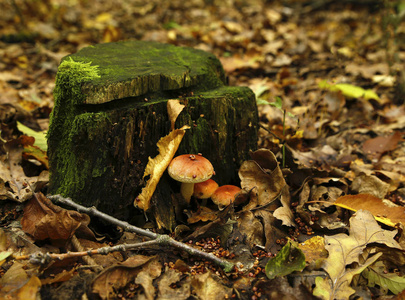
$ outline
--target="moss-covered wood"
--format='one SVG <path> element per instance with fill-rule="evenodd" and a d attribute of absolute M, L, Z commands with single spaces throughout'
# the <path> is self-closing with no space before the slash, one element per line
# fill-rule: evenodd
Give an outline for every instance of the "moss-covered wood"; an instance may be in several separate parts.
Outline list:
<path fill-rule="evenodd" d="M 150 42 L 133 42 L 106 43 L 85 48 L 78 52 L 64 58 L 58 70 L 54 95 L 56 99 L 48 136 L 50 169 L 50 193 L 67 196 L 87 206 L 93 205 L 120 218 L 129 220 L 136 211 L 133 207 L 134 198 L 140 193 L 143 186 L 142 176 L 149 156 L 154 157 L 157 153 L 156 143 L 163 136 L 169 133 L 170 127 L 166 107 L 167 99 L 181 98 L 186 106 L 176 122 L 177 127 L 187 124 L 191 126 L 184 137 L 178 153 L 201 153 L 213 162 L 216 172 L 215 179 L 221 184 L 237 182 L 237 169 L 250 151 L 256 148 L 258 123 L 255 99 L 251 90 L 244 87 L 230 87 L 225 85 L 225 76 L 220 62 L 211 54 L 198 50 Z M 164 175 L 152 200 L 153 213 L 168 229 L 175 225 L 172 203 L 171 192 L 178 190 L 178 185 Z"/>

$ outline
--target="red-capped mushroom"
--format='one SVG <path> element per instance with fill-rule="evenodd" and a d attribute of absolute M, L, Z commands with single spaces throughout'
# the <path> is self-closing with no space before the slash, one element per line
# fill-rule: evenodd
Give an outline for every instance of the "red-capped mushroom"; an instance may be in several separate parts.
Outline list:
<path fill-rule="evenodd" d="M 242 189 L 238 187 L 233 185 L 225 185 L 218 188 L 217 189 L 211 197 L 212 200 L 218 207 L 221 211 L 223 209 L 234 201 L 236 196 L 241 190 Z"/>
<path fill-rule="evenodd" d="M 206 199 L 210 198 L 213 193 L 215 192 L 218 187 L 218 184 L 212 179 L 211 179 L 206 180 L 206 181 L 194 184 L 194 191 L 193 196 L 199 199 Z"/>
<path fill-rule="evenodd" d="M 205 158 L 200 154 L 196 155 L 192 154 L 184 154 L 186 155 L 181 155 L 173 159 L 168 167 L 168 172 L 171 177 L 177 181 L 181 182 L 181 193 L 185 200 L 189 203 L 194 191 L 194 184 L 205 181 L 211 178 L 214 173 L 213 167 L 209 160 Z"/>

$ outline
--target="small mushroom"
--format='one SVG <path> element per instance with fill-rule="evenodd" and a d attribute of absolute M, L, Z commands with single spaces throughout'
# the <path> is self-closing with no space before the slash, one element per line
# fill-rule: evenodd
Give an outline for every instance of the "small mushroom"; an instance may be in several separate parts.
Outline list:
<path fill-rule="evenodd" d="M 213 179 L 209 179 L 203 182 L 197 183 L 194 186 L 194 191 L 193 196 L 199 199 L 206 199 L 210 198 L 213 193 L 215 192 L 218 187 L 218 185 Z"/>
<path fill-rule="evenodd" d="M 205 158 L 200 154 L 196 155 L 192 154 L 184 154 L 186 155 L 181 155 L 173 159 L 168 167 L 168 172 L 171 177 L 177 181 L 181 182 L 181 193 L 185 200 L 189 203 L 194 191 L 194 184 L 206 181 L 211 178 L 214 173 L 213 167 L 209 160 Z"/>
<path fill-rule="evenodd" d="M 211 197 L 212 201 L 217 205 L 220 210 L 222 210 L 227 206 L 232 203 L 237 195 L 241 190 L 242 189 L 238 187 L 233 185 L 225 185 L 220 187 L 215 191 Z"/>

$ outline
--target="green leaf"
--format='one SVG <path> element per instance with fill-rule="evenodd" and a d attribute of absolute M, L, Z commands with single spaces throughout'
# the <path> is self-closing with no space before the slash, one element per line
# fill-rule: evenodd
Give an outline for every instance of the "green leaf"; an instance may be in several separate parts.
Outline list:
<path fill-rule="evenodd" d="M 257 105 L 265 105 L 270 104 L 268 101 L 261 98 L 257 98 L 256 101 Z"/>
<path fill-rule="evenodd" d="M 167 30 L 174 29 L 178 29 L 182 27 L 182 26 L 177 23 L 174 21 L 170 21 L 166 23 L 163 26 L 163 28 Z"/>
<path fill-rule="evenodd" d="M 5 259 L 7 259 L 7 257 L 11 256 L 13 253 L 9 251 L 1 251 L 0 254 L 0 265 L 2 264 Z"/>
<path fill-rule="evenodd" d="M 280 251 L 275 257 L 269 260 L 265 267 L 266 276 L 270 279 L 272 279 L 278 276 L 284 276 L 289 274 L 295 271 L 302 271 L 306 265 L 305 260 L 305 256 L 301 250 L 297 247 L 297 243 L 292 241 L 288 241 L 287 243 Z"/>
<path fill-rule="evenodd" d="M 393 294 L 397 294 L 401 292 L 405 289 L 405 277 L 399 276 L 394 273 L 386 273 L 385 271 L 386 269 L 382 261 L 378 261 L 371 266 L 366 269 L 362 272 L 362 276 L 368 279 L 368 286 L 372 287 L 377 284 L 382 288 L 386 290 L 389 289 Z"/>
<path fill-rule="evenodd" d="M 256 98 L 258 98 L 265 92 L 269 89 L 268 86 L 264 85 L 262 85 L 258 86 L 254 91 L 254 95 L 255 93 Z"/>
<path fill-rule="evenodd" d="M 270 105 L 275 107 L 281 110 L 282 110 L 282 99 L 279 97 L 275 97 L 276 101 L 271 103 L 270 104 Z"/>
<path fill-rule="evenodd" d="M 17 127 L 19 131 L 20 131 L 24 134 L 35 138 L 35 142 L 34 145 L 46 152 L 47 150 L 47 144 L 46 135 L 46 131 L 41 131 L 39 132 L 35 131 L 19 122 L 17 122 Z"/>

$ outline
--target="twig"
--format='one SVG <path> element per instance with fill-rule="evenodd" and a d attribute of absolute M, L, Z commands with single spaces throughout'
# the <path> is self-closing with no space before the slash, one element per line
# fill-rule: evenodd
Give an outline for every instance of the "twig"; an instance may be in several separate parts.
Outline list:
<path fill-rule="evenodd" d="M 99 211 L 94 207 L 88 208 L 76 203 L 69 198 L 65 198 L 59 195 L 55 195 L 47 197 L 57 204 L 63 204 L 74 208 L 78 211 L 107 221 L 110 223 L 120 227 L 125 231 L 131 232 L 148 237 L 154 241 L 149 241 L 149 244 L 156 244 L 160 246 L 169 246 L 180 249 L 193 256 L 197 256 L 207 260 L 209 260 L 223 268 L 225 272 L 229 272 L 234 268 L 234 264 L 226 260 L 217 257 L 211 253 L 207 253 L 175 240 L 167 235 L 162 235 L 131 225 L 127 222 L 119 220 L 111 216 Z M 115 247 L 123 247 L 123 245 L 119 245 Z M 140 243 L 144 246 L 146 242 Z M 94 252 L 99 250 L 90 250 Z M 102 252 L 97 254 L 103 254 Z"/>
<path fill-rule="evenodd" d="M 79 240 L 77 238 L 75 234 L 73 234 L 73 236 L 71 238 L 71 242 L 75 250 L 79 252 L 83 252 L 85 251 Z M 92 257 L 88 256 L 83 256 L 82 258 L 85 263 L 92 266 L 98 266 L 96 267 L 102 269 L 102 267 L 98 265 L 94 259 Z"/>
<path fill-rule="evenodd" d="M 160 241 L 154 240 L 144 242 L 131 244 L 122 244 L 114 246 L 109 246 L 103 247 L 96 249 L 86 250 L 88 251 L 69 252 L 60 254 L 48 253 L 38 253 L 27 255 L 16 256 L 15 259 L 20 260 L 30 260 L 31 263 L 36 264 L 43 264 L 52 260 L 61 260 L 69 258 L 80 257 L 87 257 L 98 254 L 105 255 L 112 252 L 119 251 L 125 251 L 133 249 L 142 248 L 153 245 L 157 245 Z"/>

